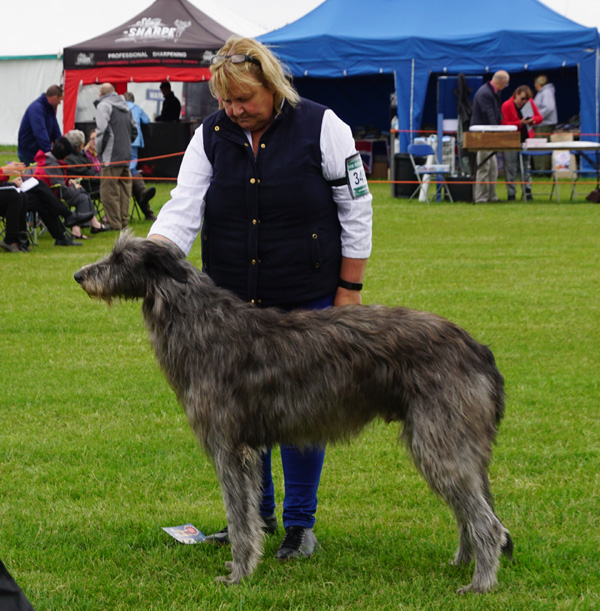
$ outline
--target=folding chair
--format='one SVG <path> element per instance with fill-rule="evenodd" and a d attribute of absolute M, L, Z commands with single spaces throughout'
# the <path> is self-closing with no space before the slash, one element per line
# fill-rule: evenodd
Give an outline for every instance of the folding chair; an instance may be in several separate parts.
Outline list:
<path fill-rule="evenodd" d="M 549 196 L 549 201 L 553 199 L 553 194 L 555 194 L 557 203 L 559 203 L 559 194 L 558 183 L 556 173 L 554 170 L 534 170 L 532 161 L 534 157 L 552 156 L 552 151 L 534 151 L 522 150 L 519 155 L 519 159 L 521 175 L 521 180 L 524 180 L 525 173 L 524 170 L 524 159 L 529 159 L 530 170 L 529 173 L 532 178 L 534 175 L 545 176 L 549 176 L 552 180 L 552 187 Z M 533 181 L 532 186 L 531 194 L 533 198 Z"/>
<path fill-rule="evenodd" d="M 100 196 L 100 190 L 95 183 L 97 182 L 97 178 L 86 178 L 81 179 L 81 184 L 88 194 L 94 206 L 95 211 L 98 219 L 101 223 L 103 222 L 104 212 Z"/>
<path fill-rule="evenodd" d="M 577 160 L 576 167 L 573 171 L 572 185 L 570 201 L 572 201 L 577 194 L 576 191 L 576 185 L 580 175 L 586 175 L 591 176 L 594 172 L 596 173 L 597 187 L 600 190 L 600 153 L 596 150 L 583 151 L 579 150 L 571 150 L 571 154 L 575 155 Z M 593 166 L 595 166 L 595 170 L 591 168 L 583 169 L 581 164 L 583 157 Z"/>
<path fill-rule="evenodd" d="M 40 218 L 38 213 L 34 211 L 28 211 L 26 215 L 27 221 L 27 232 L 30 243 L 36 246 L 38 245 L 38 237 L 44 234 L 47 230 L 46 226 Z"/>
<path fill-rule="evenodd" d="M 145 217 L 136 199 L 132 193 L 131 200 L 131 207 L 129 217 L 130 220 L 134 220 L 134 217 L 137 216 L 138 220 L 143 220 Z"/>
<path fill-rule="evenodd" d="M 453 200 L 449 188 L 443 177 L 450 175 L 450 168 L 449 164 L 439 164 L 436 154 L 432 146 L 425 144 L 410 144 L 408 147 L 408 153 L 413 167 L 414 173 L 418 180 L 419 184 L 411 196 L 409 202 L 420 190 L 429 205 L 430 201 L 428 190 L 431 175 L 436 176 L 435 181 L 439 175 L 441 180 L 442 197 L 444 189 L 451 203 Z M 417 164 L 415 157 L 426 157 L 426 164 Z M 433 159 L 433 164 L 429 163 L 429 159 Z"/>

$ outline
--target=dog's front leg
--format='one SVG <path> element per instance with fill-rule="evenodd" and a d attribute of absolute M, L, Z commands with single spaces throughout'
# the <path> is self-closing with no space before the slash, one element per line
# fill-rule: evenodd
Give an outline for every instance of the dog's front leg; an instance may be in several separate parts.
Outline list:
<path fill-rule="evenodd" d="M 261 462 L 259 453 L 244 444 L 232 450 L 215 449 L 213 455 L 214 463 L 222 490 L 225 505 L 229 535 L 232 551 L 233 560 L 225 565 L 232 573 L 228 576 L 218 577 L 217 581 L 229 584 L 237 584 L 246 576 L 251 574 L 256 567 L 262 554 L 263 534 L 259 511 L 261 484 Z"/>

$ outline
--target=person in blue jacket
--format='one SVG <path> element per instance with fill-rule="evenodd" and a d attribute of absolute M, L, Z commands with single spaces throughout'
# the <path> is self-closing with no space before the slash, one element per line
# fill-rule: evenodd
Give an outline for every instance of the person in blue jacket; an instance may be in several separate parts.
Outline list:
<path fill-rule="evenodd" d="M 330 109 L 300 97 L 273 51 L 253 39 L 232 37 L 211 61 L 210 88 L 222 109 L 206 118 L 187 148 L 178 177 L 178 183 L 149 232 L 149 239 L 173 241 L 187 256 L 200 233 L 203 270 L 220 286 L 228 289 L 256 307 L 278 307 L 282 309 L 318 309 L 361 303 L 362 282 L 371 248 L 372 198 L 350 128 Z M 308 557 L 319 547 L 313 529 L 317 504 L 317 494 L 325 453 L 324 447 L 300 448 L 284 444 L 281 448 L 285 486 L 282 521 L 286 534 L 275 556 L 280 560 Z M 259 509 L 265 533 L 273 533 L 278 529 L 275 513 L 275 491 L 271 473 L 271 451 L 263 453 L 262 500 Z M 229 544 L 228 527 L 206 538 L 214 544 Z"/>
<path fill-rule="evenodd" d="M 50 152 L 53 143 L 62 135 L 56 116 L 57 109 L 63 98 L 64 93 L 62 88 L 57 85 L 52 85 L 48 89 L 29 105 L 21 121 L 18 136 L 18 149 L 17 153 L 20 160 L 28 166 L 32 164 L 37 151 Z"/>
<path fill-rule="evenodd" d="M 145 144 L 141 125 L 150 123 L 150 119 L 143 109 L 135 103 L 135 98 L 133 93 L 126 91 L 123 96 L 132 115 L 136 123 L 138 130 L 137 137 L 133 142 L 131 148 L 131 153 L 130 170 L 133 178 L 132 183 L 132 189 L 133 195 L 145 216 L 146 220 L 156 220 L 156 217 L 151 208 L 149 203 L 156 193 L 155 187 L 147 188 L 137 167 L 139 151 Z"/>

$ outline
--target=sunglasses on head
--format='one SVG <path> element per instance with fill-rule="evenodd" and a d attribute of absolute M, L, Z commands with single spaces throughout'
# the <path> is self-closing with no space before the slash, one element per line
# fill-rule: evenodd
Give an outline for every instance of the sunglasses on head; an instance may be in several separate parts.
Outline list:
<path fill-rule="evenodd" d="M 210 64 L 215 65 L 221 63 L 228 60 L 233 64 L 239 64 L 248 62 L 261 66 L 260 62 L 257 59 L 245 54 L 233 54 L 229 55 L 215 55 L 211 57 Z"/>

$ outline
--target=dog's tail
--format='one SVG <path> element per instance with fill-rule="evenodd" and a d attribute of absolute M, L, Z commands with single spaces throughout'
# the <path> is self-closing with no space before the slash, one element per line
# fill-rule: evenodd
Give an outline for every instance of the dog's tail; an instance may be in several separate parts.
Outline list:
<path fill-rule="evenodd" d="M 504 415 L 505 407 L 505 402 L 504 379 L 496 364 L 494 356 L 490 348 L 484 345 L 478 344 L 481 358 L 484 363 L 485 370 L 491 386 L 491 396 L 494 406 L 496 428 L 498 427 Z"/>
<path fill-rule="evenodd" d="M 513 541 L 509 533 L 507 531 L 505 534 L 505 540 L 501 548 L 502 553 L 509 561 L 513 561 L 513 552 L 514 548 Z"/>

